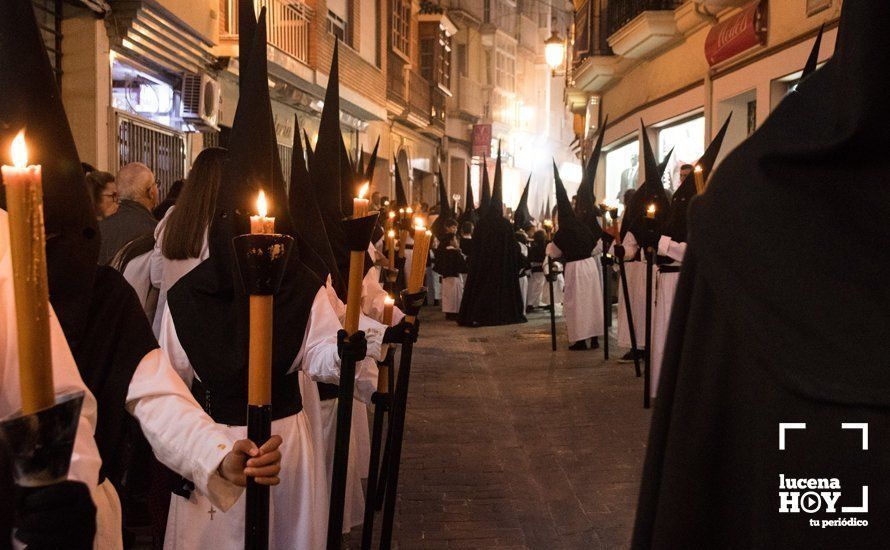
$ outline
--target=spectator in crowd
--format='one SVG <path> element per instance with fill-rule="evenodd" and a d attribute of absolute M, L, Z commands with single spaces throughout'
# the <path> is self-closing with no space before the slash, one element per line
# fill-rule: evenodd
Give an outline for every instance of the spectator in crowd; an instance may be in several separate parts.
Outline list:
<path fill-rule="evenodd" d="M 85 179 L 88 191 L 91 198 L 95 213 L 98 220 L 102 220 L 115 214 L 119 208 L 119 197 L 116 183 L 113 175 L 107 172 L 97 171 L 92 171 L 86 174 Z"/>
<path fill-rule="evenodd" d="M 100 249 L 99 265 L 107 265 L 121 248 L 138 237 L 153 233 L 158 222 L 150 213 L 157 204 L 159 191 L 152 171 L 142 163 L 135 162 L 126 165 L 119 170 L 117 180 L 117 191 L 120 198 L 119 210 L 114 214 L 100 221 L 99 226 L 102 241 Z"/>
<path fill-rule="evenodd" d="M 370 211 L 380 211 L 382 204 L 381 195 L 379 191 L 375 191 L 371 194 L 370 207 Z"/>
<path fill-rule="evenodd" d="M 155 245 L 151 257 L 151 283 L 160 291 L 153 326 L 156 336 L 159 330 L 168 291 L 177 281 L 209 256 L 207 232 L 216 204 L 223 163 L 226 157 L 226 149 L 209 148 L 202 151 L 195 160 L 176 205 L 170 208 L 155 230 Z"/>
<path fill-rule="evenodd" d="M 182 190 L 184 184 L 184 180 L 175 180 L 171 186 L 165 198 L 152 212 L 153 216 L 158 220 L 163 219 L 168 211 L 176 202 Z"/>

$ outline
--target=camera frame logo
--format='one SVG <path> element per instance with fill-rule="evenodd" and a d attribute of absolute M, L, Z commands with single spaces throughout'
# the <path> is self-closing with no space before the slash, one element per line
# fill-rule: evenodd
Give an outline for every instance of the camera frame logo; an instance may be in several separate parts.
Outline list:
<path fill-rule="evenodd" d="M 869 512 L 869 487 L 865 485 L 861 486 L 861 498 L 859 506 L 839 506 L 838 502 L 843 494 L 839 478 L 813 478 L 789 476 L 779 474 L 779 514 L 814 514 L 818 513 L 837 514 L 840 507 L 840 514 L 864 514 Z M 809 519 L 809 526 L 814 527 L 865 527 L 869 525 L 867 520 L 852 516 L 827 519 Z M 807 424 L 802 422 L 779 423 L 779 450 L 785 452 L 789 431 L 807 429 Z M 861 451 L 868 451 L 868 442 L 869 432 L 867 423 L 841 423 L 841 430 L 861 430 Z"/>

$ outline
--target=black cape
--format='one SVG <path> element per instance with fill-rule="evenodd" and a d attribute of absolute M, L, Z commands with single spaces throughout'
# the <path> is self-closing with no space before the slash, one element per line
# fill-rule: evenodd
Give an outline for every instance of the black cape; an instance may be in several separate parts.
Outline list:
<path fill-rule="evenodd" d="M 515 237 L 512 225 L 502 214 L 502 201 L 500 195 L 500 157 L 496 166 L 494 194 L 489 201 L 488 207 L 477 225 L 473 235 L 472 253 L 469 258 L 469 269 L 460 309 L 458 323 L 464 326 L 492 326 L 526 322 L 517 273 L 521 270 L 521 257 L 520 246 Z M 486 176 L 483 184 L 487 184 Z"/>
<path fill-rule="evenodd" d="M 559 248 L 562 253 L 561 260 L 565 263 L 583 260 L 590 258 L 596 245 L 596 239 L 589 229 L 589 219 L 585 221 L 579 220 L 574 212 L 554 160 L 553 167 L 557 199 L 558 217 L 558 227 L 553 239 L 554 244 Z M 594 218 L 593 223 L 597 223 Z"/>
<path fill-rule="evenodd" d="M 691 204 L 687 254 L 674 305 L 648 447 L 633 540 L 633 548 L 886 548 L 890 527 L 886 519 L 890 506 L 890 451 L 885 434 L 890 433 L 890 379 L 887 375 L 890 301 L 885 278 L 890 266 L 890 240 L 890 189 L 885 178 L 890 168 L 890 109 L 873 76 L 890 62 L 890 2 L 874 1 L 844 2 L 835 56 L 784 99 L 763 126 L 719 165 L 707 190 Z M 835 513 L 779 513 L 779 475 L 797 478 L 838 478 L 841 492 Z M 809 527 L 809 519 L 867 519 L 868 527 Z M 806 423 L 806 430 L 788 430 L 785 451 L 777 449 L 781 422 Z M 863 451 L 861 430 L 841 430 L 841 422 L 869 423 L 869 451 Z M 862 485 L 869 485 L 868 513 L 843 513 L 840 507 L 862 505 Z M 839 204 L 852 215 L 837 224 Z"/>

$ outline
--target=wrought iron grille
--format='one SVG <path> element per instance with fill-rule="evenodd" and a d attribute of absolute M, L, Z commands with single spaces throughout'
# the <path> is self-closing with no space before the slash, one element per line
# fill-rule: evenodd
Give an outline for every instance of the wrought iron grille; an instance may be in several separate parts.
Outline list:
<path fill-rule="evenodd" d="M 164 199 L 172 183 L 185 177 L 188 163 L 188 148 L 185 134 L 174 131 L 118 112 L 116 123 L 116 141 L 117 167 L 119 168 L 131 162 L 142 162 L 153 171 L 160 190 L 160 200 Z"/>
<path fill-rule="evenodd" d="M 611 36 L 639 15 L 645 11 L 672 10 L 682 4 L 686 0 L 610 0 L 606 8 L 607 14 L 607 36 Z"/>

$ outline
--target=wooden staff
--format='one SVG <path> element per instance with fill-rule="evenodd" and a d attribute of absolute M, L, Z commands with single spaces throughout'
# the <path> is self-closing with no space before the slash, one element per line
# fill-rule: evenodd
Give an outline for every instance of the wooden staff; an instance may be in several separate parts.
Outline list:
<path fill-rule="evenodd" d="M 20 390 L 23 415 L 29 415 L 52 406 L 55 401 L 50 338 L 48 284 L 46 263 L 41 166 L 27 166 L 28 157 L 23 130 L 15 138 L 12 145 L 13 166 L 2 166 L 2 174 L 6 189 L 10 239 L 10 253 L 12 265 L 16 315 Z"/>

